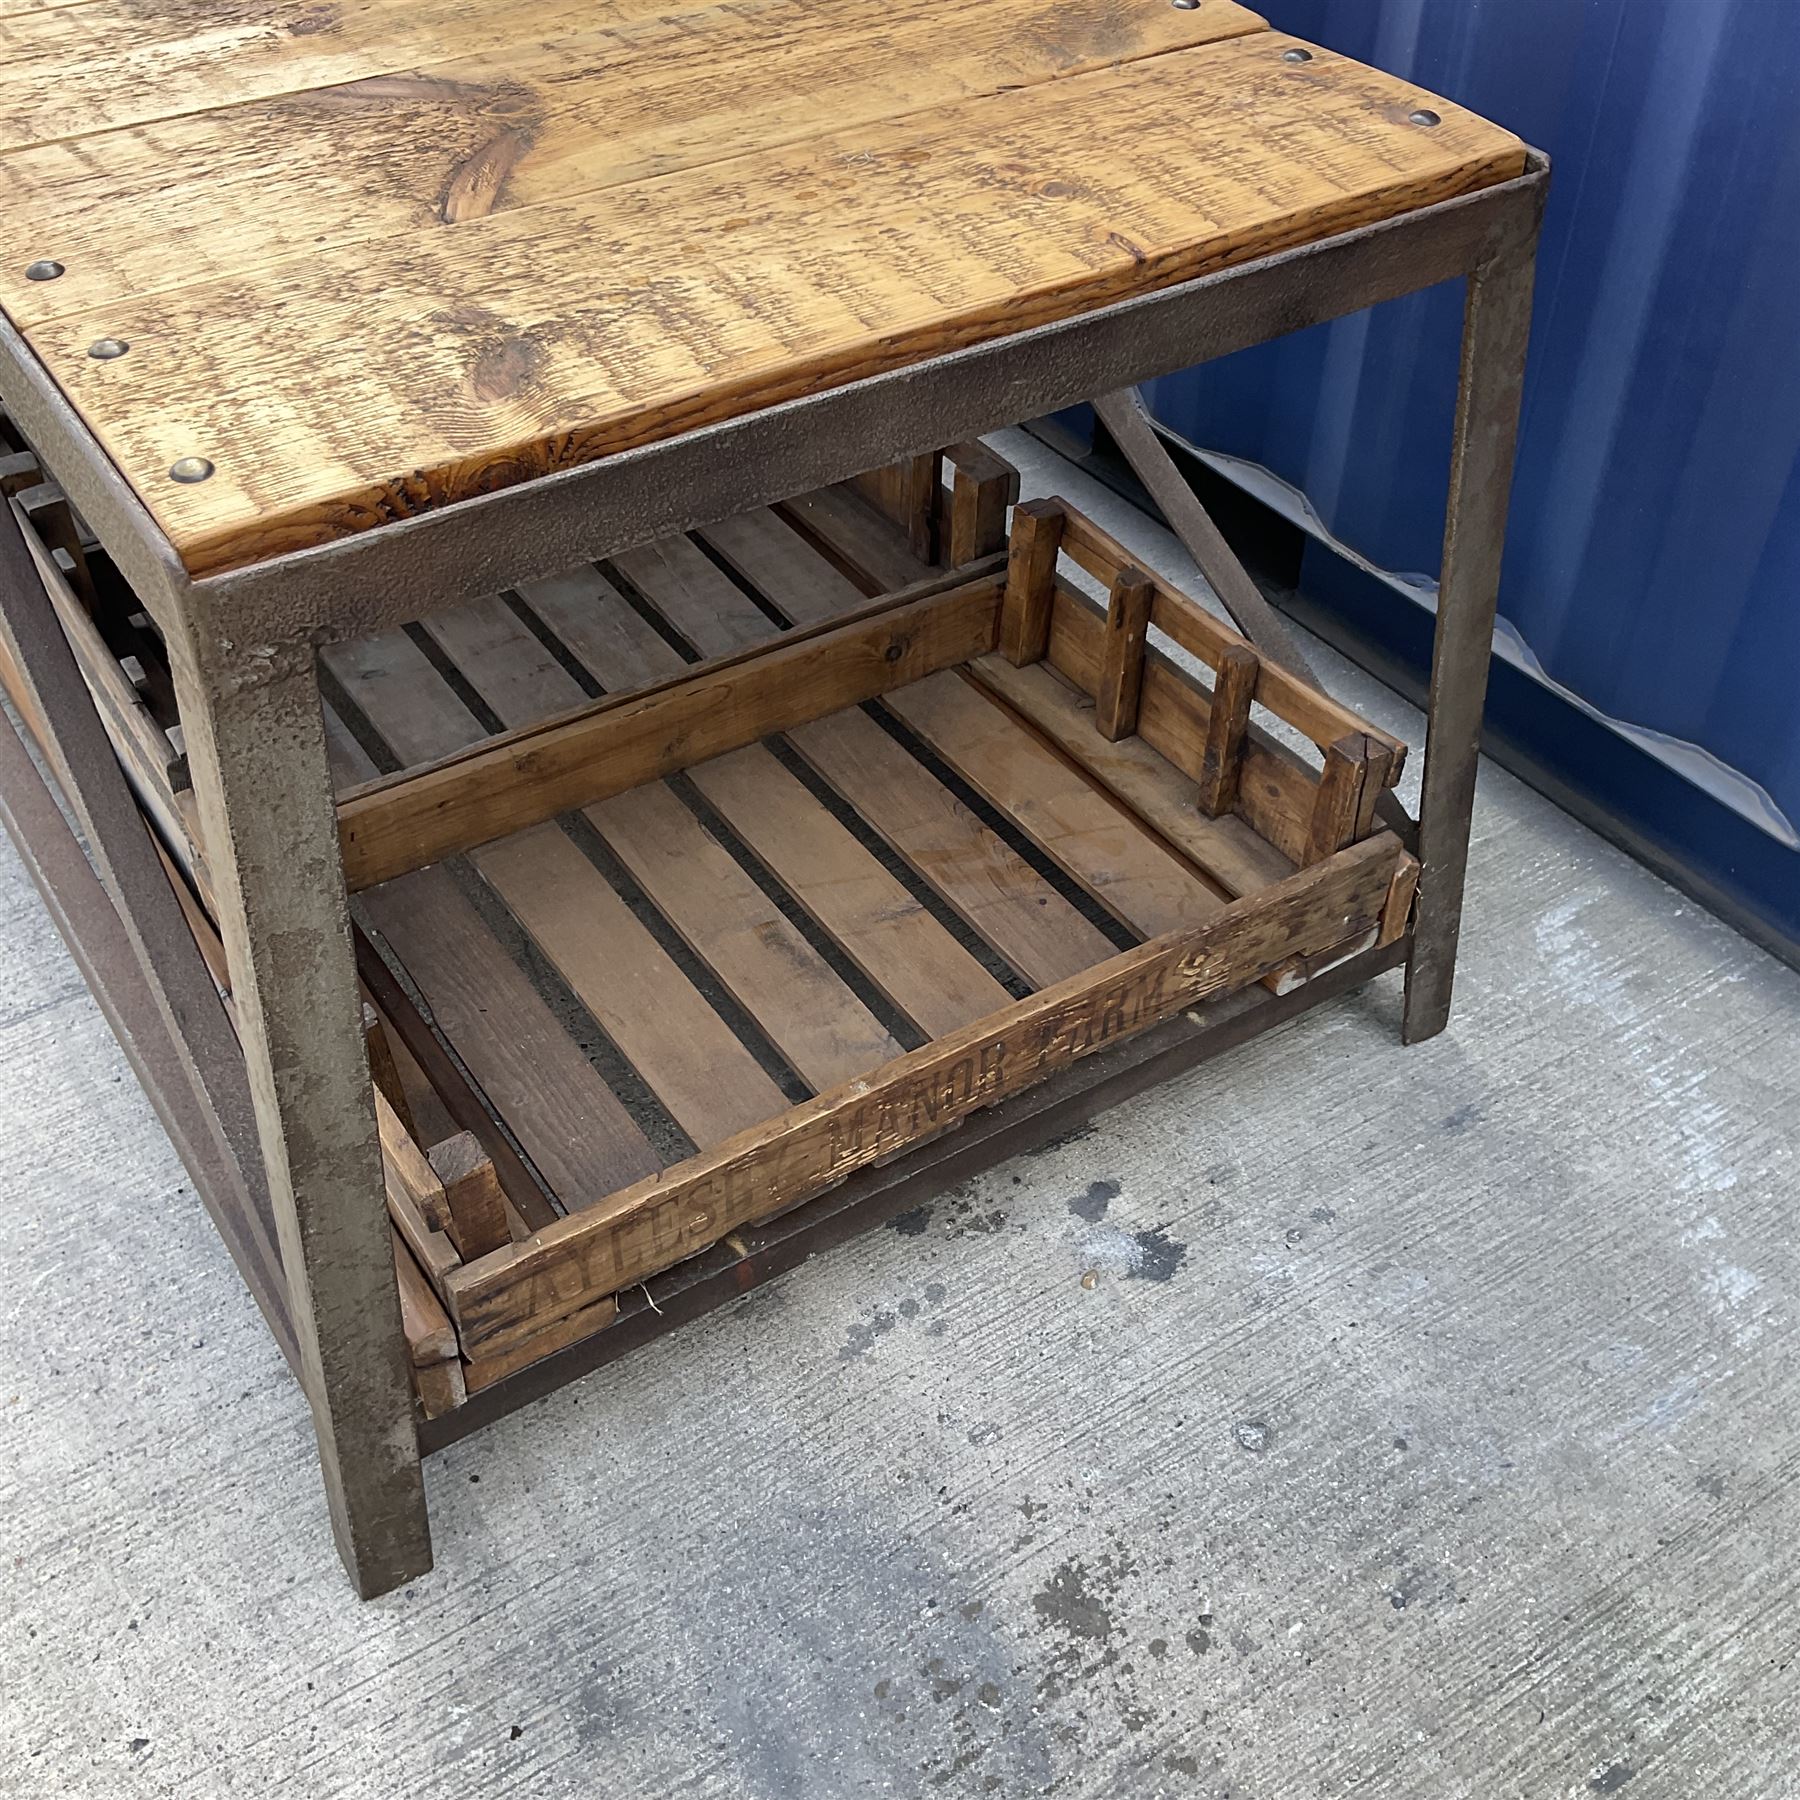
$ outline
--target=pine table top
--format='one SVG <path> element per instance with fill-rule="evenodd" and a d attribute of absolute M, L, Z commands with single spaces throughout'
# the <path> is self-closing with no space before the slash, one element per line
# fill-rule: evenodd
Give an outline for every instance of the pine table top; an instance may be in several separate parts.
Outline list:
<path fill-rule="evenodd" d="M 1073 315 L 1513 178 L 1526 166 L 1519 139 L 1409 84 L 1280 34 L 1232 0 L 727 0 L 68 0 L 0 0 L 0 304 L 197 575 L 238 567 L 769 405 Z M 203 481 L 174 479 L 185 458 L 213 465 Z"/>

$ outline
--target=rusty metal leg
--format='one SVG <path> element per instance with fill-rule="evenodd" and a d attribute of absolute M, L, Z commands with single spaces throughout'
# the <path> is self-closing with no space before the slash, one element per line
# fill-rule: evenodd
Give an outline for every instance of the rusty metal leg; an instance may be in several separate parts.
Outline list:
<path fill-rule="evenodd" d="M 342 1558 L 364 1598 L 385 1592 L 429 1568 L 431 1556 L 415 1421 L 396 1288 L 315 660 L 309 642 L 243 646 L 198 619 L 174 658 L 177 686 L 290 1297 L 290 1309 L 314 1420 L 333 1527 Z"/>
<path fill-rule="evenodd" d="M 1531 315 L 1535 262 L 1535 236 L 1503 246 L 1469 278 L 1459 392 L 1429 700 L 1420 828 L 1421 875 L 1413 946 L 1407 967 L 1403 1037 L 1408 1044 L 1423 1041 L 1444 1030 L 1450 1012 L 1487 685 Z"/>

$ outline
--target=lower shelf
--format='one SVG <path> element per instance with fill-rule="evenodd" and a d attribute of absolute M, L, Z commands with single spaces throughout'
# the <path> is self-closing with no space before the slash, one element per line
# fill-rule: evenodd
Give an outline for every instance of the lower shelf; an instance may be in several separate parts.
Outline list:
<path fill-rule="evenodd" d="M 327 705 L 404 1317 L 428 1439 L 438 1441 L 791 1261 L 981 1150 L 990 1161 L 1024 1120 L 1096 1106 L 1400 959 L 1417 865 L 1374 821 L 1375 800 L 1398 778 L 1405 748 L 1270 664 L 1065 506 L 1021 507 L 999 557 L 1009 477 L 974 452 L 957 567 L 928 561 L 917 481 L 864 484 L 755 513 L 323 655 Z M 176 721 L 145 697 L 161 681 L 142 619 L 128 616 L 134 662 L 120 661 L 116 629 L 87 645 L 147 759 L 116 737 L 222 994 L 230 999 Z M 89 616 L 65 581 L 58 612 Z"/>

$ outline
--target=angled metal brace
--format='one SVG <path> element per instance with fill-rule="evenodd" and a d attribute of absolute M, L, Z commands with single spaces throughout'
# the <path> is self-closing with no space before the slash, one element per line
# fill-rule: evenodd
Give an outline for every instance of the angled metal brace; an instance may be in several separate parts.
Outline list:
<path fill-rule="evenodd" d="M 1258 650 L 1314 686 L 1324 687 L 1285 621 L 1264 596 L 1180 472 L 1154 427 L 1138 388 L 1133 387 L 1112 392 L 1094 402 L 1096 412 L 1234 622 Z M 1416 852 L 1418 827 L 1396 795 L 1385 790 L 1376 803 L 1375 817 Z"/>

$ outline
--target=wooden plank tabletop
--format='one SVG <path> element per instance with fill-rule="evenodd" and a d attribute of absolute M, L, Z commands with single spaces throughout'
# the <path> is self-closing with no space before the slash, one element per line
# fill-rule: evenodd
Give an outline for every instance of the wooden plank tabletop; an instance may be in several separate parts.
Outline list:
<path fill-rule="evenodd" d="M 1518 139 L 1405 83 L 1274 33 L 1233 0 L 1177 8 L 1162 0 L 732 0 L 675 11 L 665 0 L 74 0 L 62 6 L 0 0 L 0 306 L 29 339 L 196 574 L 238 566 L 1184 279 L 1513 177 L 1525 164 Z M 186 456 L 213 463 L 211 479 L 182 486 L 168 472 Z M 111 360 L 88 354 L 103 339 L 130 346 Z"/>

